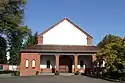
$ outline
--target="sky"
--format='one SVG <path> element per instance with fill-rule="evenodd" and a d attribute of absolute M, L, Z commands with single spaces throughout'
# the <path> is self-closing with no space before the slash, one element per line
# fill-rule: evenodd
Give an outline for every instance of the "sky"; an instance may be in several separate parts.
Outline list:
<path fill-rule="evenodd" d="M 51 26 L 59 21 L 65 17 L 69 18 L 70 20 L 81 28 L 92 36 L 93 36 L 93 44 L 95 45 L 99 43 L 103 38 L 106 34 L 112 34 L 117 35 L 123 37 L 125 37 L 125 0 L 27 0 L 27 4 L 25 8 L 24 23 L 26 25 L 35 33 L 36 31 L 40 33 L 47 29 Z"/>

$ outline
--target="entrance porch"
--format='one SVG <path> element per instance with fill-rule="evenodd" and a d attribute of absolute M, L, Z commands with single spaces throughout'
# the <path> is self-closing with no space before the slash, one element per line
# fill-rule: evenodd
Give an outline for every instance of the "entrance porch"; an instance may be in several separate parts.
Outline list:
<path fill-rule="evenodd" d="M 42 53 L 40 57 L 40 66 L 41 72 L 51 73 L 55 73 L 55 71 L 59 71 L 61 73 L 72 73 L 78 71 L 83 72 L 84 74 L 86 68 L 86 70 L 87 70 L 92 68 L 93 54 L 89 53 L 91 54 L 87 53 L 89 54 L 67 54 L 69 53 L 65 54 L 44 54 Z"/>

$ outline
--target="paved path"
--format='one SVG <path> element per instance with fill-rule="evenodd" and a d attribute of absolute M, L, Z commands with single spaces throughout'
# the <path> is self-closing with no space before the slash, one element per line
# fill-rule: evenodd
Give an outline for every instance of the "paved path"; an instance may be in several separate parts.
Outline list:
<path fill-rule="evenodd" d="M 0 77 L 0 83 L 114 83 L 112 82 L 100 79 L 93 78 L 82 76 L 28 76 L 26 77 Z"/>

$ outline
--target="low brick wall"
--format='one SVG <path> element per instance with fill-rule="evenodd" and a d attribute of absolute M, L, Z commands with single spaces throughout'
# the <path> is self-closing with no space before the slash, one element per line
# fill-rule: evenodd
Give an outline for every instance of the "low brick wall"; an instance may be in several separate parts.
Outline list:
<path fill-rule="evenodd" d="M 17 65 L 12 65 L 4 64 L 0 64 L 0 70 L 3 71 L 7 70 L 10 71 L 8 70 L 13 71 L 19 71 L 19 66 Z"/>

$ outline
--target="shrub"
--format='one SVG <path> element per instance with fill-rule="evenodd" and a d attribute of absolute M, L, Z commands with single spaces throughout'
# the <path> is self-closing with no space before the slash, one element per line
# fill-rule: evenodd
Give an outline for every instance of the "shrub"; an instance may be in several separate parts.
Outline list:
<path fill-rule="evenodd" d="M 11 76 L 20 76 L 20 72 L 18 71 L 13 71 L 11 74 Z"/>
<path fill-rule="evenodd" d="M 59 71 L 57 71 L 56 70 L 55 75 L 59 75 Z"/>
<path fill-rule="evenodd" d="M 15 76 L 20 76 L 20 72 L 18 71 L 16 71 L 15 74 Z"/>
<path fill-rule="evenodd" d="M 36 71 L 36 75 L 40 74 L 39 73 L 39 71 Z"/>
<path fill-rule="evenodd" d="M 5 71 L 0 71 L 0 74 L 7 74 L 12 72 L 8 70 L 3 70 Z"/>
<path fill-rule="evenodd" d="M 79 75 L 79 71 L 77 71 L 73 74 L 78 75 Z"/>

